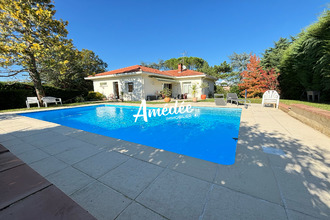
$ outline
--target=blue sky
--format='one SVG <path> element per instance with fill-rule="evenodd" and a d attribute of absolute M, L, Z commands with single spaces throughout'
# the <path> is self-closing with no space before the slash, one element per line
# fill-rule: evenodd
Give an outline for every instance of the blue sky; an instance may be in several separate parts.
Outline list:
<path fill-rule="evenodd" d="M 182 0 L 173 1 L 169 0 L 164 1 L 146 0 L 128 1 L 84 0 L 55 0 L 56 17 L 69 21 L 68 29 L 69 35 L 78 49 L 86 48 L 94 51 L 103 60 L 108 63 L 110 70 L 138 64 L 142 61 L 149 62 L 157 62 L 159 58 L 164 60 L 175 57 L 180 57 L 185 50 L 188 56 L 202 57 L 211 65 L 219 64 L 228 58 L 232 53 L 253 52 L 259 55 L 281 37 L 287 37 L 298 34 L 302 29 L 315 22 L 327 5 L 328 1 L 318 0 L 224 0 L 213 1 L 209 0 L 190 1 Z"/>

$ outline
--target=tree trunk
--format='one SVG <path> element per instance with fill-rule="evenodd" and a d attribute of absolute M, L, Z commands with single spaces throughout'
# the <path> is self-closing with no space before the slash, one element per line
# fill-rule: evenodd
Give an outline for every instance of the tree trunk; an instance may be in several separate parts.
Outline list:
<path fill-rule="evenodd" d="M 42 105 L 42 97 L 46 96 L 43 88 L 41 82 L 40 74 L 37 69 L 36 62 L 35 58 L 33 54 L 30 55 L 31 61 L 31 67 L 29 71 L 29 74 L 34 84 L 35 90 L 39 101 Z"/>

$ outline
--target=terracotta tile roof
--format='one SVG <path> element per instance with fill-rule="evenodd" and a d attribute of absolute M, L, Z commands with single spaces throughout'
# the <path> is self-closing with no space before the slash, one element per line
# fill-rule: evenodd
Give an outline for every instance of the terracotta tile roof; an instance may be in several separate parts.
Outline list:
<path fill-rule="evenodd" d="M 179 70 L 169 70 L 165 72 L 167 72 L 171 74 L 171 75 L 176 77 L 185 76 L 190 76 L 201 75 L 205 75 L 204 73 L 192 70 L 186 69 L 187 70 L 183 70 L 180 74 L 178 71 Z"/>
<path fill-rule="evenodd" d="M 161 71 L 156 69 L 151 68 L 142 66 L 140 65 L 135 65 L 133 66 L 127 67 L 110 71 L 97 74 L 95 76 L 101 76 L 117 74 L 123 73 L 136 72 L 141 70 L 144 72 L 146 72 L 158 74 L 175 77 L 186 76 L 205 75 L 204 73 L 199 72 L 191 70 L 184 70 L 180 73 L 176 70 Z M 94 76 L 89 76 L 89 77 L 93 77 Z"/>

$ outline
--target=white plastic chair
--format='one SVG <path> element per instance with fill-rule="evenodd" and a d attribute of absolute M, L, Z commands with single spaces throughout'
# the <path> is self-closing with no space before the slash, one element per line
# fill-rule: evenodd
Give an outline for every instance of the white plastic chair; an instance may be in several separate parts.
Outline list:
<path fill-rule="evenodd" d="M 27 97 L 26 104 L 27 108 L 30 108 L 30 104 L 37 104 L 40 109 L 40 105 L 37 97 Z"/>
<path fill-rule="evenodd" d="M 270 90 L 266 91 L 263 95 L 262 100 L 262 106 L 264 107 L 265 104 L 272 104 L 276 105 L 276 107 L 277 109 L 279 105 L 280 95 L 274 90 Z"/>

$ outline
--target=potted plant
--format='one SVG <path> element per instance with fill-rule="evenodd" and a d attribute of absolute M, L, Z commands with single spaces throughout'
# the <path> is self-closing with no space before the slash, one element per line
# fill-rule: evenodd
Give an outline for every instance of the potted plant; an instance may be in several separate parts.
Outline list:
<path fill-rule="evenodd" d="M 165 97 L 164 100 L 166 102 L 170 102 L 171 100 L 171 90 L 168 88 L 164 88 L 162 91 L 162 95 Z"/>
<path fill-rule="evenodd" d="M 207 83 L 206 84 L 205 82 L 201 84 L 200 88 L 202 89 L 202 93 L 203 93 L 203 89 L 206 88 L 208 88 L 209 87 Z M 205 100 L 206 98 L 206 94 L 202 94 L 201 97 L 202 100 Z"/>
<path fill-rule="evenodd" d="M 197 92 L 197 88 L 198 90 L 197 84 L 193 84 L 191 87 L 191 92 L 193 96 L 192 100 L 194 101 L 192 102 L 197 102 L 197 97 L 195 97 L 195 96 Z"/>

